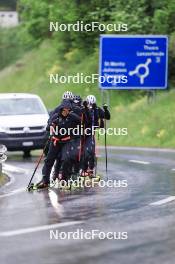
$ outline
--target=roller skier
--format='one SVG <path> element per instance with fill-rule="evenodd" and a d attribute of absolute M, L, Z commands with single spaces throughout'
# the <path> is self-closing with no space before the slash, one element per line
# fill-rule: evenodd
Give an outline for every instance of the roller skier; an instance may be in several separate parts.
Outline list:
<path fill-rule="evenodd" d="M 61 162 L 62 170 L 62 175 L 63 179 L 67 181 L 69 178 L 71 174 L 72 170 L 72 162 L 77 154 L 78 152 L 78 145 L 75 149 L 71 147 L 76 145 L 73 143 L 74 139 L 74 135 L 66 133 L 67 134 L 62 135 L 61 130 L 62 129 L 67 132 L 69 131 L 68 128 L 74 128 L 78 125 L 80 125 L 80 117 L 71 111 L 71 105 L 68 101 L 64 101 L 60 106 L 59 108 L 59 112 L 52 121 L 52 126 L 56 127 L 56 125 L 59 129 L 59 133 L 52 136 L 47 156 L 44 162 L 44 165 L 42 171 L 42 176 L 43 174 L 42 180 L 35 186 L 39 189 L 47 188 L 49 186 L 50 182 L 50 174 L 55 161 L 55 160 L 59 160 Z"/>
<path fill-rule="evenodd" d="M 81 161 L 81 175 L 84 176 L 91 176 L 91 178 L 94 174 L 95 162 L 96 157 L 95 148 L 95 132 L 94 134 L 95 129 L 100 128 L 104 128 L 104 119 L 109 120 L 110 120 L 110 113 L 106 104 L 103 107 L 103 109 L 97 106 L 96 101 L 96 97 L 93 95 L 88 95 L 85 102 L 83 103 L 86 105 L 88 116 L 88 122 L 87 120 L 83 121 L 85 122 L 85 127 L 88 127 L 90 132 L 89 135 L 84 135 L 84 140 L 83 153 Z"/>

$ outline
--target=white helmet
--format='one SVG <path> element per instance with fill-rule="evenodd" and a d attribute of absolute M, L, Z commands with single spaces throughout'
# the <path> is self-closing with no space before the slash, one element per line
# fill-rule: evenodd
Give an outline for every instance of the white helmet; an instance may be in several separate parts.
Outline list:
<path fill-rule="evenodd" d="M 86 100 L 89 106 L 90 105 L 97 103 L 96 102 L 96 97 L 93 95 L 88 95 L 86 99 Z"/>
<path fill-rule="evenodd" d="M 64 92 L 64 93 L 62 97 L 62 99 L 73 99 L 73 97 L 74 97 L 72 92 L 68 91 Z"/>

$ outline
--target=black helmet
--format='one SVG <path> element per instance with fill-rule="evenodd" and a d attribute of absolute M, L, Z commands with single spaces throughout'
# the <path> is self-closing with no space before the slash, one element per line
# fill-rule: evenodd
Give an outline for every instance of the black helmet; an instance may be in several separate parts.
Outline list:
<path fill-rule="evenodd" d="M 73 99 L 74 103 L 81 103 L 82 102 L 82 98 L 78 95 L 74 95 Z"/>

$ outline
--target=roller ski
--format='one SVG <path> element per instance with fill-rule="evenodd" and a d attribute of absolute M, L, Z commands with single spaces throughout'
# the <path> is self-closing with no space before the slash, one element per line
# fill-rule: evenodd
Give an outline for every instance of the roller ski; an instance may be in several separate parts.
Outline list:
<path fill-rule="evenodd" d="M 67 181 L 67 182 L 60 178 L 55 178 L 57 179 L 52 180 L 51 186 L 55 189 L 59 189 L 61 191 L 70 191 L 81 190 L 87 187 L 91 187 L 95 185 L 97 185 L 101 178 L 100 175 L 93 175 L 88 173 L 81 176 L 81 174 L 72 174 L 71 178 Z M 92 184 L 93 183 L 95 184 Z"/>
<path fill-rule="evenodd" d="M 68 186 L 62 186 L 62 188 L 59 184 L 60 181 L 58 179 L 54 179 L 56 180 L 52 180 L 50 183 L 46 183 L 42 180 L 38 183 L 37 184 L 31 183 L 29 187 L 28 186 L 27 191 L 31 192 L 34 191 L 39 191 L 53 189 L 58 189 L 66 191 L 69 191 L 70 189 L 70 187 Z"/>
<path fill-rule="evenodd" d="M 45 183 L 41 180 L 40 182 L 36 184 L 32 183 L 27 187 L 27 191 L 29 191 L 29 192 L 37 190 L 38 191 L 49 189 L 51 187 L 50 184 Z"/>

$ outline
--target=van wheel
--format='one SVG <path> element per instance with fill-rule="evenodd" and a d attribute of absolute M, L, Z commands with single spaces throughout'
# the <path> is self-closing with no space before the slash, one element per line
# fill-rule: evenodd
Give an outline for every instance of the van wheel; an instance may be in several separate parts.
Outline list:
<path fill-rule="evenodd" d="M 30 158 L 31 156 L 30 150 L 25 150 L 24 153 L 23 158 Z"/>

